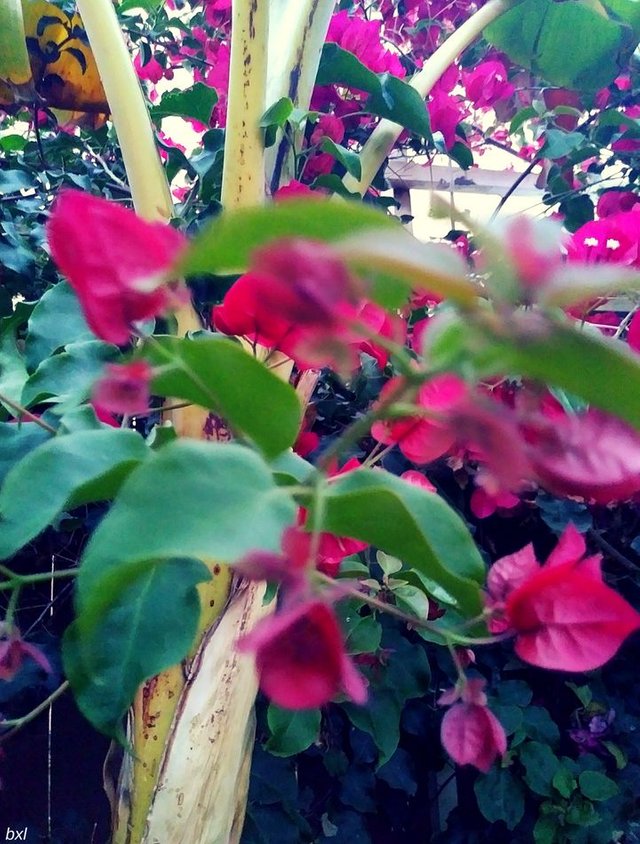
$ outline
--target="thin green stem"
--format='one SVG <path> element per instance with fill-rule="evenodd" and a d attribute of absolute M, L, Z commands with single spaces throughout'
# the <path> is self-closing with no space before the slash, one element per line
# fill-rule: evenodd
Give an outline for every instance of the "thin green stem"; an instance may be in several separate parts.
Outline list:
<path fill-rule="evenodd" d="M 26 408 L 10 399 L 5 394 L 0 394 L 0 402 L 8 406 L 22 417 L 23 416 L 35 423 L 45 430 L 54 435 L 57 434 L 56 429 L 28 410 Z"/>
<path fill-rule="evenodd" d="M 23 727 L 32 721 L 49 708 L 49 706 L 53 703 L 67 691 L 69 687 L 69 681 L 64 681 L 58 688 L 41 703 L 28 713 L 20 718 L 10 720 L 0 721 L 0 729 L 4 729 L 9 728 L 10 732 L 0 735 L 0 743 L 5 741 Z"/>
<path fill-rule="evenodd" d="M 21 585 L 16 585 L 11 593 L 7 607 L 4 622 L 7 629 L 14 629 L 14 620 L 16 613 L 19 597 L 21 590 Z"/>
<path fill-rule="evenodd" d="M 51 572 L 38 573 L 26 575 L 22 575 L 11 572 L 10 579 L 0 584 L 0 591 L 19 588 L 35 583 L 42 582 L 47 582 L 53 579 L 60 579 L 74 577 L 78 575 L 78 568 L 62 569 Z"/>
<path fill-rule="evenodd" d="M 314 575 L 317 581 L 329 586 L 341 595 L 355 598 L 377 610 L 393 616 L 405 622 L 406 624 L 426 630 L 443 639 L 443 643 L 449 647 L 455 645 L 492 645 L 511 638 L 511 633 L 506 633 L 488 637 L 469 637 L 460 635 L 453 629 L 444 629 L 436 623 L 407 614 L 396 606 L 380 600 L 341 580 L 336 580 L 320 572 L 315 572 Z"/>

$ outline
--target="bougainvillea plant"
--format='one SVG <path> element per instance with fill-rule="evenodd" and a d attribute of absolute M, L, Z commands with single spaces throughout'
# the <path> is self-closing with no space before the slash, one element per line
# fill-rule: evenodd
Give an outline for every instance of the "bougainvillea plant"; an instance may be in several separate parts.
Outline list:
<path fill-rule="evenodd" d="M 55 176 L 38 188 L 38 214 L 46 209 L 45 245 L 62 278 L 34 307 L 18 304 L 4 320 L 0 393 L 8 455 L 0 497 L 0 558 L 9 560 L 71 509 L 110 501 L 76 566 L 53 573 L 75 579 L 75 619 L 64 635 L 63 661 L 68 683 L 85 718 L 131 753 L 134 787 L 123 767 L 114 841 L 169 840 L 174 802 L 184 803 L 189 765 L 202 773 L 191 798 L 223 820 L 204 840 L 228 840 L 244 815 L 244 798 L 221 794 L 199 766 L 204 747 L 231 782 L 242 781 L 256 681 L 275 706 L 305 713 L 339 700 L 347 707 L 362 706 L 376 694 L 380 647 L 355 651 L 341 612 L 347 604 L 361 620 L 394 616 L 448 656 L 455 680 L 439 690 L 442 744 L 453 761 L 486 772 L 513 750 L 474 661 L 484 647 L 513 648 L 513 658 L 546 670 L 576 673 L 601 669 L 640 626 L 640 613 L 609 584 L 575 524 L 568 523 L 541 565 L 532 545 L 516 542 L 510 553 L 486 556 L 439 478 L 443 464 L 467 479 L 474 519 L 529 506 L 539 495 L 607 509 L 640 493 L 640 368 L 637 309 L 640 219 L 629 189 L 603 192 L 595 205 L 583 192 L 610 152 L 630 179 L 637 131 L 621 70 L 640 34 L 637 11 L 623 4 L 554 3 L 493 1 L 474 3 L 325 4 L 313 25 L 292 8 L 256 11 L 243 2 L 187 7 L 191 28 L 168 14 L 176 4 L 146 4 L 126 29 L 138 51 L 134 68 L 149 90 L 152 121 L 177 114 L 194 122 L 203 143 L 189 159 L 166 135 L 159 137 L 169 182 L 155 157 L 146 171 L 137 153 L 155 149 L 154 132 L 136 95 L 125 94 L 108 38 L 121 33 L 111 4 L 79 3 L 87 34 L 63 6 L 34 27 L 28 4 L 13 4 L 6 20 L 27 38 L 0 92 L 13 113 L 33 97 L 35 122 L 56 118 L 77 141 L 78 112 L 95 115 L 93 132 L 110 111 L 124 155 L 114 163 L 89 150 L 112 185 L 130 187 L 138 213 L 81 180 Z M 482 227 L 452 206 L 433 208 L 466 230 L 451 244 L 419 243 L 382 207 L 380 167 L 390 153 L 447 154 L 465 168 L 489 142 L 546 165 L 547 205 L 559 207 L 565 222 L 520 218 Z M 324 376 L 347 389 L 373 365 L 380 381 L 353 417 L 319 441 L 307 395 Z M 18 574 L 8 562 L 0 589 L 10 594 L 2 631 L 0 675 L 10 679 L 28 659 L 50 672 L 48 657 L 23 638 L 16 621 L 21 591 L 52 573 Z M 589 50 L 558 65 L 553 33 L 594 25 L 607 31 Z M 76 62 L 82 80 L 95 70 L 105 86 L 91 103 L 65 100 L 66 70 Z M 273 25 L 290 22 L 301 44 L 281 66 L 273 59 Z M 154 87 L 185 65 L 193 70 L 193 87 L 158 96 Z M 213 306 L 200 321 L 189 302 L 203 286 Z M 160 721 L 167 737 L 164 755 L 145 746 Z M 372 553 L 381 554 L 382 585 L 361 566 Z M 182 220 L 172 221 L 169 181 L 172 188 Z M 33 43 L 52 25 L 60 39 Z M 535 49 L 518 34 L 535 28 Z M 278 80 L 266 95 L 267 68 Z M 33 213 L 27 195 L 18 213 Z M 16 250 L 25 235 L 13 227 Z"/>

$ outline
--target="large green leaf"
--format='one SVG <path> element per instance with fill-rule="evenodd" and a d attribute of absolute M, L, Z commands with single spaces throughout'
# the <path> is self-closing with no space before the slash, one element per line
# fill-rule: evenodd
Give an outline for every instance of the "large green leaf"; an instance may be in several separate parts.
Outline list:
<path fill-rule="evenodd" d="M 309 238 L 325 241 L 333 241 L 362 230 L 398 227 L 398 222 L 381 212 L 361 204 L 335 202 L 321 199 L 289 200 L 288 202 L 265 207 L 223 212 L 196 237 L 179 269 L 185 275 L 208 273 L 223 275 L 243 272 L 247 269 L 251 253 L 257 248 L 277 238 L 290 237 Z"/>
<path fill-rule="evenodd" d="M 65 347 L 65 351 L 43 360 L 24 385 L 21 398 L 22 406 L 29 407 L 47 399 L 56 403 L 69 402 L 80 402 L 87 398 L 94 382 L 103 370 L 105 363 L 115 359 L 119 354 L 116 347 L 97 340 L 73 343 Z"/>
<path fill-rule="evenodd" d="M 77 583 L 77 596 L 81 609 L 103 577 L 114 568 L 143 561 L 179 558 L 213 559 L 229 563 L 254 548 L 278 550 L 283 529 L 295 519 L 296 507 L 290 496 L 276 485 L 266 464 L 251 449 L 235 444 L 221 444 L 179 440 L 151 454 L 144 463 L 134 470 L 123 485 L 113 505 L 94 533 L 85 551 Z"/>
<path fill-rule="evenodd" d="M 14 402 L 20 402 L 22 391 L 28 376 L 24 359 L 18 348 L 15 333 L 15 326 L 7 325 L 5 329 L 0 331 L 0 395 L 9 399 Z M 11 413 L 16 412 L 9 408 Z M 1 322 L 6 323 L 7 319 Z"/>
<path fill-rule="evenodd" d="M 209 86 L 201 82 L 196 82 L 192 87 L 182 90 L 176 89 L 165 93 L 158 104 L 151 108 L 151 116 L 155 121 L 166 117 L 174 116 L 197 120 L 205 125 L 209 124 L 212 111 L 218 100 L 217 92 Z"/>
<path fill-rule="evenodd" d="M 131 703 L 140 684 L 146 679 L 177 663 L 187 654 L 196 634 L 200 612 L 200 602 L 196 585 L 210 577 L 210 572 L 203 563 L 189 559 L 170 559 L 140 567 L 135 576 L 130 576 L 115 593 L 115 598 L 106 605 L 98 591 L 86 603 L 85 609 L 66 632 L 63 644 L 63 658 L 65 671 L 73 689 L 76 702 L 83 713 L 96 728 L 112 736 L 122 738 L 121 719 Z M 98 613 L 94 609 L 92 602 L 98 604 Z"/>
<path fill-rule="evenodd" d="M 95 339 L 85 320 L 78 298 L 66 282 L 60 282 L 45 292 L 29 317 L 27 335 L 25 341 L 25 355 L 27 366 L 30 370 L 35 369 L 39 363 L 66 344 L 86 341 Z"/>
<path fill-rule="evenodd" d="M 29 453 L 8 472 L 0 492 L 0 558 L 7 558 L 40 533 L 64 509 L 92 501 L 107 500 L 113 496 L 128 473 L 148 455 L 149 451 L 141 436 L 133 431 L 109 429 L 84 432 L 55 437 Z"/>
<path fill-rule="evenodd" d="M 487 774 L 477 778 L 474 787 L 479 809 L 486 819 L 492 824 L 503 820 L 509 830 L 513 830 L 524 816 L 524 789 L 520 780 L 509 770 L 494 766 Z"/>
<path fill-rule="evenodd" d="M 593 405 L 624 419 L 640 430 L 640 356 L 633 353 L 621 342 L 605 338 L 598 334 L 560 323 L 550 323 L 545 328 L 537 324 L 536 314 L 525 315 L 519 327 L 511 337 L 492 337 L 486 351 L 491 357 L 490 370 L 517 374 L 561 388 Z"/>
<path fill-rule="evenodd" d="M 39 425 L 33 422 L 26 422 L 20 423 L 15 422 L 11 423 L 0 423 L 0 485 L 9 471 L 17 462 L 35 448 L 50 439 L 52 435 Z"/>
<path fill-rule="evenodd" d="M 431 132 L 428 111 L 424 100 L 416 90 L 400 79 L 388 73 L 378 75 L 369 70 L 356 56 L 333 43 L 326 43 L 323 48 L 316 84 L 321 85 L 335 84 L 367 92 L 370 95 L 363 109 L 370 113 L 393 121 L 419 136 L 431 139 Z"/>
<path fill-rule="evenodd" d="M 183 339 L 168 336 L 156 338 L 146 345 L 143 354 L 147 359 L 161 367 L 151 386 L 155 394 L 185 399 L 220 413 L 233 428 L 245 435 L 258 445 L 268 457 L 274 457 L 294 443 L 301 425 L 302 408 L 294 389 L 281 379 L 234 341 L 214 336 L 192 339 Z"/>
<path fill-rule="evenodd" d="M 517 63 L 529 68 L 552 84 L 576 89 L 595 90 L 606 85 L 616 77 L 629 58 L 640 38 L 640 4 L 635 0 L 535 0 L 521 0 L 491 24 L 485 31 L 485 37 Z"/>
<path fill-rule="evenodd" d="M 451 603 L 466 617 L 475 617 L 482 609 L 480 586 L 485 580 L 485 565 L 463 520 L 439 496 L 407 483 L 389 473 L 377 470 L 357 470 L 336 479 L 327 489 L 323 530 L 365 541 L 398 558 L 422 573 L 426 579 L 445 591 Z"/>

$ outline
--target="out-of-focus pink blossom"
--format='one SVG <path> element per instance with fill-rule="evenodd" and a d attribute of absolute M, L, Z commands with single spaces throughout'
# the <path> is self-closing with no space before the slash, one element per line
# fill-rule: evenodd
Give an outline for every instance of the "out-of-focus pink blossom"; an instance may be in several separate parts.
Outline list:
<path fill-rule="evenodd" d="M 261 621 L 251 633 L 239 640 L 238 647 L 241 651 L 254 653 L 261 690 L 278 706 L 295 710 L 313 708 L 329 703 L 340 691 L 344 691 L 354 702 L 362 704 L 366 701 L 367 694 L 365 682 L 345 652 L 344 639 L 332 608 L 320 600 L 309 600 L 285 609 Z"/>
<path fill-rule="evenodd" d="M 488 709 L 486 695 L 483 690 L 486 681 L 479 679 L 471 679 L 462 685 L 442 694 L 438 701 L 440 705 L 452 705 L 443 718 L 441 729 L 441 740 L 444 748 L 456 764 L 463 765 L 470 764 L 486 774 L 495 760 L 506 752 L 507 742 L 504 729 L 494 714 Z"/>
<path fill-rule="evenodd" d="M 121 415 L 133 415 L 146 412 L 149 406 L 150 394 L 150 383 L 152 375 L 152 367 L 145 361 L 135 361 L 125 364 L 107 364 L 104 373 L 94 386 L 92 398 L 95 405 L 105 411 Z"/>
<path fill-rule="evenodd" d="M 160 315 L 179 302 L 180 291 L 165 282 L 165 277 L 187 246 L 187 239 L 169 225 L 144 221 L 133 212 L 113 202 L 75 190 L 65 190 L 59 194 L 47 226 L 47 235 L 53 258 L 60 270 L 67 278 L 78 296 L 89 325 L 96 335 L 107 342 L 123 345 L 128 342 L 134 323 Z"/>

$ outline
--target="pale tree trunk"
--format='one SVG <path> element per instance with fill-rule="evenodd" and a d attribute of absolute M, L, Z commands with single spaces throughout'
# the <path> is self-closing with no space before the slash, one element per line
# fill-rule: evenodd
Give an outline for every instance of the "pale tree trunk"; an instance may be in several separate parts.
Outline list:
<path fill-rule="evenodd" d="M 239 841 L 244 820 L 255 731 L 254 707 L 257 684 L 252 658 L 237 653 L 234 641 L 270 609 L 263 604 L 265 585 L 235 583 L 229 570 L 212 565 L 213 581 L 199 586 L 203 610 L 197 644 L 189 659 L 143 684 L 130 714 L 129 735 L 135 754 L 124 756 L 115 784 L 107 783 L 112 796 L 113 844 L 228 844 Z M 110 0 L 77 0 L 101 77 L 120 144 L 136 210 L 147 219 L 169 219 L 172 213 L 170 192 L 158 157 L 146 105 Z M 269 6 L 265 0 L 234 0 L 230 87 L 222 198 L 225 207 L 246 207 L 264 202 L 267 177 L 259 120 L 265 110 Z M 314 76 L 334 0 L 288 0 L 290 21 L 302 39 L 302 49 L 281 50 L 281 66 L 271 83 L 276 100 L 280 90 L 294 94 L 286 81 L 293 75 L 303 80 L 310 97 L 310 78 Z M 172 413 L 172 421 L 179 435 L 203 439 L 208 413 L 198 408 L 188 408 Z M 178 334 L 200 327 L 200 320 L 191 306 L 178 313 Z M 286 378 L 291 373 L 291 365 L 278 368 Z M 296 103 L 308 108 L 308 99 Z M 305 394 L 310 382 L 304 378 Z"/>

